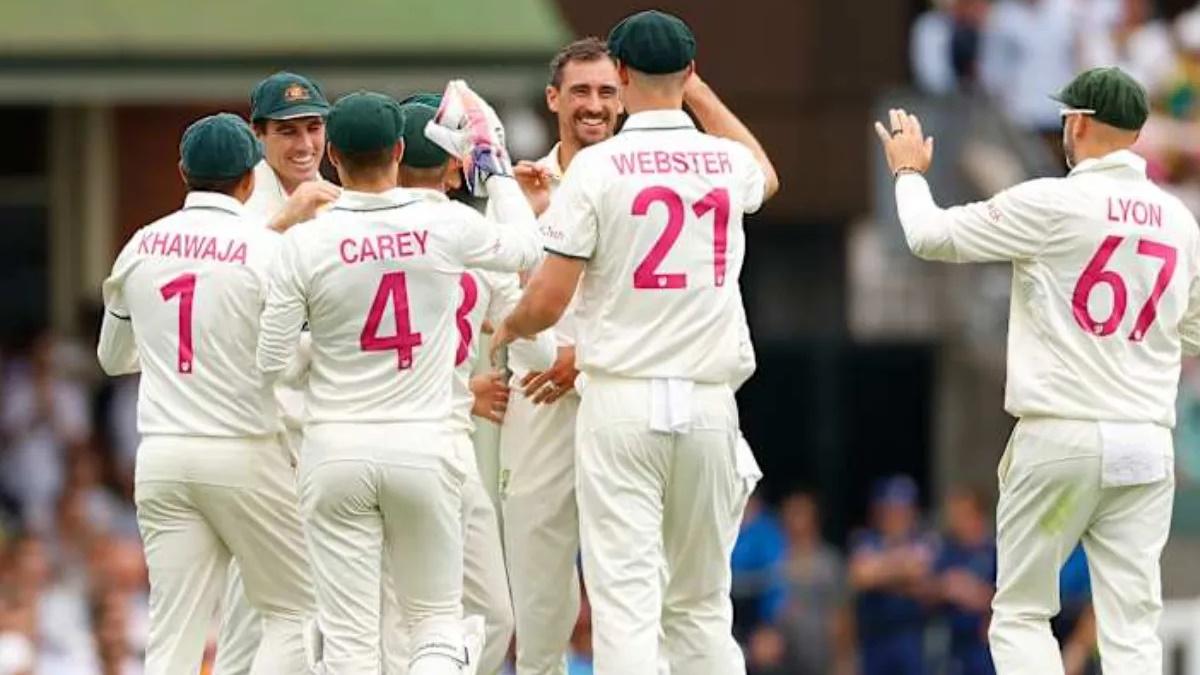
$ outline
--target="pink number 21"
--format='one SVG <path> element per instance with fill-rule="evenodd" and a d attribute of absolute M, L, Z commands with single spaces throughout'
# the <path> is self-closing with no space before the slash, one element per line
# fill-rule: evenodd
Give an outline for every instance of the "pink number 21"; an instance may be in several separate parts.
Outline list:
<path fill-rule="evenodd" d="M 636 197 L 632 206 L 632 215 L 643 216 L 647 214 L 651 205 L 656 202 L 662 203 L 667 209 L 667 222 L 663 232 L 634 272 L 634 287 L 640 289 L 681 289 L 687 287 L 687 273 L 658 273 L 658 268 L 682 232 L 685 218 L 683 198 L 672 189 L 664 186 L 653 186 L 642 190 Z M 713 253 L 714 257 L 714 286 L 724 286 L 727 265 L 728 225 L 730 210 L 729 194 L 727 188 L 714 188 L 692 206 L 692 211 L 698 219 L 714 211 Z"/>

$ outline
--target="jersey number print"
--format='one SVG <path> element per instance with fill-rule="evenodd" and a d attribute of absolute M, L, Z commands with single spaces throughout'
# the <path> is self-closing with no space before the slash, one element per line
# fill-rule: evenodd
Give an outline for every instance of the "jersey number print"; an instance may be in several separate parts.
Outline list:
<path fill-rule="evenodd" d="M 633 283 L 636 289 L 682 289 L 687 287 L 687 273 L 658 273 L 658 268 L 676 242 L 684 226 L 685 210 L 682 196 L 667 186 L 653 186 L 643 190 L 636 196 L 632 206 L 632 215 L 643 216 L 647 214 L 651 205 L 657 202 L 663 204 L 667 210 L 667 223 L 661 235 L 634 272 Z M 692 211 L 698 219 L 714 211 L 713 255 L 714 259 L 714 286 L 724 286 L 726 271 L 726 254 L 728 243 L 728 224 L 730 212 L 729 194 L 727 188 L 714 188 L 692 206 Z"/>
<path fill-rule="evenodd" d="M 408 297 L 406 276 L 404 272 L 390 272 L 383 275 L 369 310 L 360 338 L 361 351 L 395 351 L 397 358 L 397 370 L 404 370 L 412 367 L 414 349 L 422 344 L 422 335 L 412 331 Z M 392 335 L 381 336 L 379 332 L 384 313 L 389 303 L 393 304 L 394 331 Z"/>
<path fill-rule="evenodd" d="M 1076 322 L 1084 331 L 1100 337 L 1108 336 L 1115 332 L 1126 313 L 1128 292 L 1124 278 L 1117 272 L 1105 267 L 1125 238 L 1111 234 L 1103 242 L 1084 270 L 1074 289 L 1072 300 L 1073 312 Z M 1177 251 L 1173 246 L 1146 239 L 1139 239 L 1137 243 L 1137 253 L 1142 256 L 1154 258 L 1162 261 L 1149 297 L 1139 311 L 1132 331 L 1127 338 L 1137 343 L 1145 338 L 1146 333 L 1157 317 L 1157 305 L 1172 278 L 1177 262 Z M 1101 284 L 1110 287 L 1113 297 L 1112 307 L 1108 316 L 1103 318 L 1094 317 L 1087 303 L 1094 289 Z"/>
<path fill-rule="evenodd" d="M 468 318 L 470 313 L 476 306 L 478 299 L 478 287 L 474 278 L 469 273 L 463 273 L 460 278 L 460 287 L 462 294 L 462 300 L 456 312 L 456 322 L 460 337 L 460 341 L 456 353 L 455 368 L 467 361 L 473 336 L 473 332 Z"/>
<path fill-rule="evenodd" d="M 177 367 L 179 373 L 187 375 L 193 373 L 193 334 L 192 325 L 194 294 L 196 283 L 196 275 L 192 273 L 185 273 L 168 282 L 160 288 L 160 294 L 165 302 L 179 296 L 178 327 Z"/>

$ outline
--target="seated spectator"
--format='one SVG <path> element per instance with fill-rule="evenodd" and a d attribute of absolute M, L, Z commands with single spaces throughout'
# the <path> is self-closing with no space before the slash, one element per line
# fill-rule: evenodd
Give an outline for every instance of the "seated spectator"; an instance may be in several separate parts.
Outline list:
<path fill-rule="evenodd" d="M 936 565 L 938 595 L 942 605 L 941 613 L 948 623 L 950 638 L 947 672 L 957 675 L 994 675 L 995 670 L 987 643 L 987 632 L 990 614 L 990 603 L 995 591 L 997 556 L 994 536 L 989 525 L 985 499 L 979 492 L 960 486 L 951 490 L 945 499 L 944 508 L 947 531 Z"/>
<path fill-rule="evenodd" d="M 785 554 L 785 539 L 777 519 L 765 506 L 758 493 L 751 496 L 745 510 L 738 538 L 731 556 L 732 578 L 732 596 L 734 608 L 734 635 L 743 642 L 757 625 L 776 616 L 785 598 L 785 589 L 782 577 L 782 565 Z"/>
<path fill-rule="evenodd" d="M 932 570 L 934 547 L 930 539 L 919 527 L 917 508 L 917 486 L 909 476 L 895 476 L 877 482 L 872 492 L 871 527 L 852 536 L 848 583 L 855 594 L 855 614 L 863 675 L 925 675 L 924 638 L 927 605 L 934 597 Z"/>

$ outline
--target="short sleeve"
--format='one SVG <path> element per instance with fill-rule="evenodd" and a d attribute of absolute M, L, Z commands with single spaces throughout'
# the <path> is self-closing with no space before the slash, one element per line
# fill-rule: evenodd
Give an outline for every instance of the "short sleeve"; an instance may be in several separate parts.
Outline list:
<path fill-rule="evenodd" d="M 598 220 L 593 201 L 587 191 L 588 182 L 596 180 L 593 174 L 578 155 L 564 177 L 547 210 L 539 220 L 539 228 L 545 250 L 551 253 L 578 259 L 590 259 L 595 251 L 598 233 Z"/>
<path fill-rule="evenodd" d="M 766 178 L 762 167 L 748 148 L 740 143 L 731 141 L 735 149 L 734 152 L 737 159 L 735 166 L 737 173 L 738 185 L 741 191 L 743 209 L 743 213 L 756 213 L 761 207 L 764 199 Z"/>

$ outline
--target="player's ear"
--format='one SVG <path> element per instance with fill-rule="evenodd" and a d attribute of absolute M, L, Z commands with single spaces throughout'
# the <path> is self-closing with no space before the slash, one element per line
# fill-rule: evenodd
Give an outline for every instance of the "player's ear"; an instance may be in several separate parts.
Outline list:
<path fill-rule="evenodd" d="M 181 161 L 177 166 L 179 174 L 185 186 L 188 184 L 188 180 L 187 175 L 183 167 L 183 162 Z"/>
<path fill-rule="evenodd" d="M 618 60 L 616 61 L 617 67 L 618 77 L 622 87 L 627 87 L 630 82 L 630 75 L 627 67 L 623 61 Z"/>
<path fill-rule="evenodd" d="M 461 162 L 458 158 L 450 157 L 445 166 L 446 171 L 444 177 L 444 182 L 448 189 L 454 190 L 461 188 L 462 184 Z"/>
<path fill-rule="evenodd" d="M 403 156 L 405 147 L 403 139 L 399 139 L 393 148 L 392 153 L 392 158 L 394 162 L 399 163 Z"/>
<path fill-rule="evenodd" d="M 548 85 L 545 90 L 546 104 L 551 113 L 559 113 L 559 103 L 558 105 L 559 89 L 551 85 Z"/>

